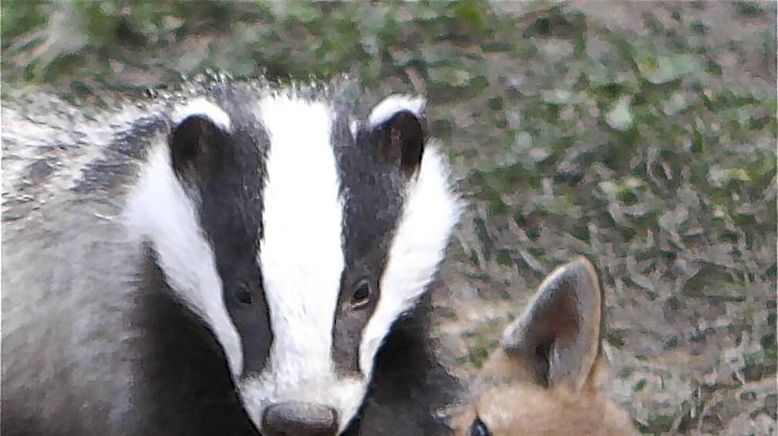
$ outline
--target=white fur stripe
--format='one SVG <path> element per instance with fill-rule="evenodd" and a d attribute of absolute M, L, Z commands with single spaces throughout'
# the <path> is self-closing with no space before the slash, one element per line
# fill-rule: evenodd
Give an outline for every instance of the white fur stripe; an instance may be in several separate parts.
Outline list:
<path fill-rule="evenodd" d="M 125 214 L 129 227 L 137 231 L 139 236 L 152 242 L 161 268 L 171 288 L 190 309 L 204 319 L 205 323 L 210 326 L 225 352 L 233 377 L 237 377 L 242 370 L 242 351 L 237 331 L 223 303 L 222 284 L 216 269 L 214 254 L 199 225 L 193 202 L 187 197 L 172 170 L 168 149 L 161 137 L 160 142 L 149 154 L 149 161 L 142 171 L 139 181 L 130 195 Z"/>
<path fill-rule="evenodd" d="M 187 118 L 194 115 L 206 117 L 221 129 L 227 132 L 231 132 L 231 118 L 223 109 L 204 98 L 200 97 L 191 101 L 187 104 L 179 108 L 173 113 L 172 120 L 175 124 L 179 124 Z"/>
<path fill-rule="evenodd" d="M 422 294 L 434 275 L 443 257 L 450 234 L 459 217 L 461 208 L 449 185 L 447 167 L 439 151 L 433 147 L 427 147 L 418 177 L 409 188 L 406 201 L 396 234 L 392 242 L 385 271 L 381 280 L 381 298 L 365 330 L 360 350 L 360 365 L 366 373 L 371 374 L 375 355 L 393 322 L 413 305 Z"/>
<path fill-rule="evenodd" d="M 340 183 L 336 159 L 331 141 L 334 113 L 328 103 L 309 101 L 286 95 L 266 97 L 260 102 L 259 117 L 267 132 L 270 144 L 266 162 L 266 182 L 263 192 L 263 238 L 260 244 L 259 258 L 274 336 L 267 367 L 258 379 L 245 381 L 244 402 L 265 407 L 269 402 L 288 401 L 320 401 L 336 408 L 342 416 L 353 416 L 362 398 L 361 385 L 348 380 L 339 380 L 335 373 L 332 357 L 332 332 L 342 273 L 345 265 L 342 240 L 343 202 L 340 196 Z M 261 411 L 254 406 L 249 413 L 256 421 Z"/>
<path fill-rule="evenodd" d="M 427 101 L 422 97 L 406 95 L 400 95 L 398 94 L 387 97 L 374 107 L 368 118 L 369 127 L 374 127 L 390 119 L 392 116 L 401 111 L 409 111 L 419 117 L 424 109 Z"/>

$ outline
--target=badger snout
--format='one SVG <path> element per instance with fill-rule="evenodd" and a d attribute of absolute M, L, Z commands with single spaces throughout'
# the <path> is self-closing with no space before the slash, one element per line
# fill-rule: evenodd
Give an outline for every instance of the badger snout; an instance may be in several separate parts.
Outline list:
<path fill-rule="evenodd" d="M 338 414 L 333 408 L 318 404 L 299 402 L 286 402 L 269 406 L 266 410 L 262 419 L 263 432 L 268 436 L 289 436 L 293 435 L 306 436 L 333 436 L 337 434 L 339 423 Z"/>

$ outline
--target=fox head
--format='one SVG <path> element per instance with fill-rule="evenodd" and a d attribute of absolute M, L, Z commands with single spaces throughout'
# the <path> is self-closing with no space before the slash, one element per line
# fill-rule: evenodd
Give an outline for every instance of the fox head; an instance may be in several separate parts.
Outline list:
<path fill-rule="evenodd" d="M 583 257 L 558 268 L 544 280 L 522 316 L 505 329 L 499 348 L 490 356 L 474 384 L 472 401 L 454 418 L 455 434 L 468 436 L 565 435 L 569 434 L 592 435 L 626 435 L 637 434 L 626 412 L 610 401 L 600 389 L 601 373 L 605 367 L 602 355 L 603 299 L 599 275 L 593 264 Z"/>

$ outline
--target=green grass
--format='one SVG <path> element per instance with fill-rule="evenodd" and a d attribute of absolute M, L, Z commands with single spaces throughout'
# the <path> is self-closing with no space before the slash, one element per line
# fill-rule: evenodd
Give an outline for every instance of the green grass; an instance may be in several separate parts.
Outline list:
<path fill-rule="evenodd" d="M 775 427 L 776 324 L 776 178 L 775 5 L 770 3 L 641 3 L 613 6 L 602 3 L 491 3 L 473 0 L 450 3 L 424 1 L 412 4 L 205 2 L 107 2 L 38 3 L 6 1 L 2 3 L 3 89 L 33 86 L 81 98 L 116 91 L 139 93 L 148 87 L 176 86 L 184 77 L 210 68 L 241 77 L 263 73 L 273 79 L 328 77 L 345 72 L 358 78 L 372 97 L 399 91 L 423 92 L 430 97 L 430 131 L 447 146 L 462 192 L 471 204 L 451 249 L 444 276 L 450 293 L 447 303 L 455 312 L 463 305 L 502 304 L 511 311 L 554 266 L 578 253 L 588 255 L 601 266 L 608 291 L 609 352 L 615 371 L 611 388 L 645 432 L 759 434 Z M 483 332 L 493 331 L 492 319 L 479 323 L 457 315 L 444 322 L 463 324 L 465 349 L 459 359 L 465 369 L 477 366 L 496 342 Z"/>

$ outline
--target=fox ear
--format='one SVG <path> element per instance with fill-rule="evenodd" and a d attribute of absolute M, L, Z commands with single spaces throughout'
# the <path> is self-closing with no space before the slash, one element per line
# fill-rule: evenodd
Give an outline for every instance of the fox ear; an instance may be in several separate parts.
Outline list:
<path fill-rule="evenodd" d="M 595 266 L 585 258 L 580 258 L 558 268 L 543 281 L 522 317 L 510 325 L 503 333 L 502 346 L 507 355 L 528 365 L 538 384 L 548 387 L 566 383 L 575 391 L 580 390 L 590 377 L 600 351 L 600 336 L 603 313 L 600 280 Z"/>

